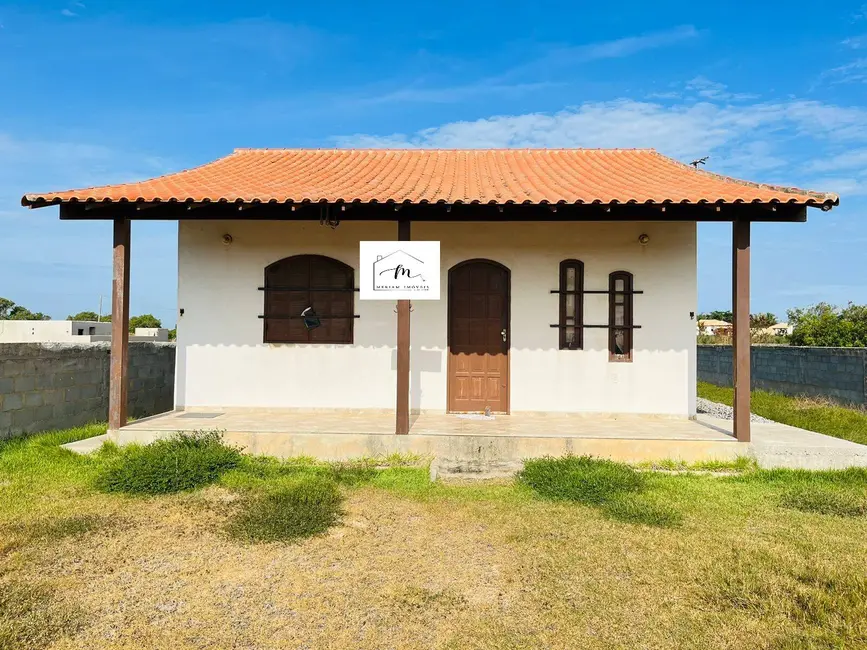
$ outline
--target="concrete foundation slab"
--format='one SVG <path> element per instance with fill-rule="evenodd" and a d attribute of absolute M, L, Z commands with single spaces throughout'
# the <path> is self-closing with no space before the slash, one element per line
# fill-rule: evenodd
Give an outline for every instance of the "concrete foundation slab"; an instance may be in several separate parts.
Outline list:
<path fill-rule="evenodd" d="M 751 456 L 763 467 L 796 467 L 822 470 L 867 465 L 867 446 L 776 423 L 754 423 L 752 443 L 737 443 L 732 436 L 732 422 L 702 415 L 694 420 L 656 417 L 555 414 L 514 414 L 487 420 L 471 420 L 444 413 L 414 414 L 409 436 L 394 436 L 394 414 L 388 411 L 360 411 L 269 409 L 221 409 L 209 407 L 204 418 L 197 419 L 194 412 L 176 411 L 138 420 L 108 434 L 117 444 L 148 443 L 179 431 L 221 430 L 227 441 L 243 447 L 247 453 L 284 457 L 306 455 L 328 460 L 343 460 L 400 453 L 412 453 L 431 457 L 437 473 L 492 476 L 507 475 L 520 469 L 525 458 L 549 455 L 592 455 L 630 463 L 671 459 L 692 462 L 708 460 L 732 460 L 740 456 Z M 86 453 L 98 447 L 106 437 L 65 445 L 70 449 Z"/>

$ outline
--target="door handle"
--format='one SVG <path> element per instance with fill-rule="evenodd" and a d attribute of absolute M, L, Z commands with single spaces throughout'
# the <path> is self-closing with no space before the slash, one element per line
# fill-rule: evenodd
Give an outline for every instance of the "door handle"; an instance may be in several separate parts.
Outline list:
<path fill-rule="evenodd" d="M 507 331 L 505 328 L 501 330 L 501 334 L 503 342 L 506 342 L 507 340 Z"/>

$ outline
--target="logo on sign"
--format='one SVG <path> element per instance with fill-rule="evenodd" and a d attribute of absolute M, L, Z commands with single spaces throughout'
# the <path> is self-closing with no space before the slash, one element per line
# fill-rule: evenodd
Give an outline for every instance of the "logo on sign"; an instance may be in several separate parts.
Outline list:
<path fill-rule="evenodd" d="M 434 300 L 439 299 L 439 242 L 392 242 L 361 242 L 360 252 L 361 280 L 361 300 L 400 300 L 407 299 Z"/>

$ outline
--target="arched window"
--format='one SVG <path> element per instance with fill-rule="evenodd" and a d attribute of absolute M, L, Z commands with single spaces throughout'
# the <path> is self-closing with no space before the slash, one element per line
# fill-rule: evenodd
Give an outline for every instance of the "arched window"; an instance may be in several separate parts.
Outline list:
<path fill-rule="evenodd" d="M 318 255 L 299 255 L 286 258 L 273 263 L 265 268 L 264 342 L 269 343 L 330 343 L 351 344 L 353 340 L 354 306 L 354 272 L 351 267 L 335 259 Z M 317 318 L 306 318 L 302 314 L 311 307 Z"/>
<path fill-rule="evenodd" d="M 617 271 L 610 274 L 609 279 L 609 360 L 614 361 L 631 361 L 633 348 L 633 275 L 624 271 Z"/>
<path fill-rule="evenodd" d="M 560 349 L 575 350 L 583 349 L 583 331 L 584 265 L 580 260 L 563 260 L 560 264 L 559 294 L 560 304 L 559 317 Z"/>

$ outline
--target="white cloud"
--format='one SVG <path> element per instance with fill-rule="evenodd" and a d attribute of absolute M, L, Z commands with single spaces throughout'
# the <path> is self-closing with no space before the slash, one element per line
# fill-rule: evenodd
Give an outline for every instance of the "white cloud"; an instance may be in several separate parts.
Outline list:
<path fill-rule="evenodd" d="M 832 84 L 855 83 L 867 82 L 867 58 L 858 58 L 850 63 L 827 70 L 820 76 L 820 81 L 825 81 Z"/>
<path fill-rule="evenodd" d="M 340 146 L 368 147 L 457 148 L 531 147 L 654 148 L 685 162 L 710 155 L 709 169 L 739 176 L 749 176 L 769 182 L 789 184 L 800 183 L 842 193 L 863 194 L 865 185 L 860 178 L 867 153 L 851 150 L 861 142 L 867 152 L 867 109 L 836 106 L 815 101 L 797 100 L 731 105 L 713 101 L 683 102 L 670 105 L 657 102 L 620 99 L 606 102 L 589 102 L 555 113 L 539 113 L 494 116 L 477 120 L 453 122 L 407 134 L 374 135 L 362 134 L 334 138 Z M 834 172 L 833 178 L 825 177 L 827 172 Z"/>
<path fill-rule="evenodd" d="M 26 193 L 108 184 L 146 178 L 163 173 L 176 166 L 172 162 L 155 157 L 115 149 L 102 145 L 76 141 L 27 140 L 15 138 L 0 132 L 0 218 L 5 219 L 23 213 L 18 206 L 22 195 Z"/>
<path fill-rule="evenodd" d="M 833 188 L 834 192 L 847 198 L 851 197 L 867 195 L 867 179 L 863 178 L 841 177 L 828 177 L 826 176 L 817 181 L 808 181 L 805 185 L 809 187 L 828 188 Z"/>
<path fill-rule="evenodd" d="M 813 171 L 821 172 L 832 171 L 843 169 L 856 169 L 861 168 L 867 174 L 867 148 L 860 148 L 838 153 L 827 157 L 818 158 L 811 162 L 808 168 Z"/>
<path fill-rule="evenodd" d="M 734 100 L 753 99 L 758 96 L 752 94 L 734 93 L 728 91 L 728 86 L 724 84 L 710 80 L 702 76 L 698 76 L 687 82 L 685 86 L 686 90 L 690 91 L 699 97 L 710 100 Z"/>
<path fill-rule="evenodd" d="M 558 50 L 562 54 L 569 54 L 571 58 L 584 61 L 613 58 L 620 58 L 633 55 L 645 50 L 669 46 L 682 41 L 693 39 L 699 36 L 699 32 L 693 25 L 681 25 L 672 29 L 655 32 L 637 36 L 623 38 L 605 42 L 594 43 Z"/>
<path fill-rule="evenodd" d="M 646 50 L 672 46 L 698 37 L 701 33 L 689 24 L 671 29 L 641 35 L 571 47 L 548 46 L 543 55 L 488 77 L 464 83 L 444 86 L 426 85 L 420 81 L 386 92 L 377 91 L 355 97 L 343 95 L 342 103 L 357 106 L 392 104 L 397 102 L 446 104 L 462 102 L 476 98 L 497 96 L 507 98 L 536 93 L 556 87 L 568 85 L 568 81 L 535 81 L 542 75 L 549 77 L 558 71 L 571 73 L 575 66 L 599 60 L 628 57 Z"/>
<path fill-rule="evenodd" d="M 537 79 L 540 73 L 549 77 L 557 71 L 571 75 L 574 66 L 600 60 L 625 58 L 647 51 L 676 45 L 697 39 L 701 36 L 701 32 L 691 25 L 682 25 L 670 29 L 612 40 L 567 47 L 546 46 L 547 50 L 542 56 L 505 71 L 491 79 L 483 80 L 482 83 L 505 83 L 523 78 Z"/>
<path fill-rule="evenodd" d="M 489 97 L 493 96 L 506 97 L 513 97 L 552 88 L 564 84 L 552 82 L 526 83 L 496 83 L 489 80 L 460 86 L 440 87 L 423 87 L 416 85 L 412 85 L 382 94 L 363 97 L 350 100 L 353 105 L 361 106 L 366 105 L 389 104 L 396 102 L 440 103 L 460 103 L 480 96 Z"/>

